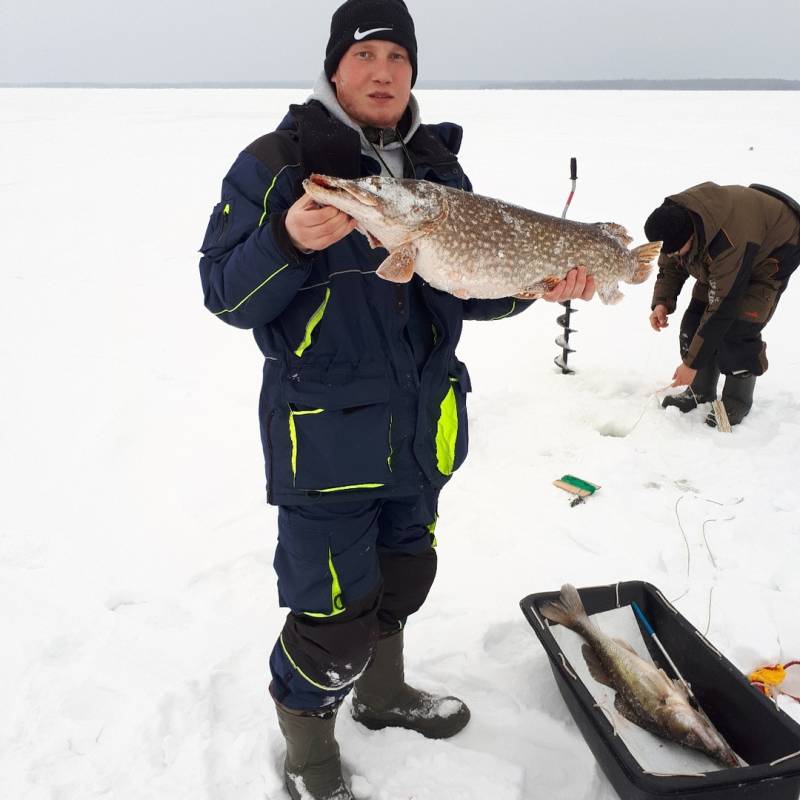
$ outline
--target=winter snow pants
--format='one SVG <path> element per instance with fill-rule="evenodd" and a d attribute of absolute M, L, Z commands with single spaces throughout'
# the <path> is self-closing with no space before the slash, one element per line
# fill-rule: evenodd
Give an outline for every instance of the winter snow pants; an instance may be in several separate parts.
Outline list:
<path fill-rule="evenodd" d="M 277 543 L 274 565 L 278 578 L 279 605 L 291 609 L 270 657 L 271 680 L 270 693 L 280 704 L 295 710 L 317 710 L 340 702 L 369 663 L 378 638 L 402 629 L 408 616 L 423 605 L 434 579 L 437 565 L 434 530 L 437 513 L 438 490 L 430 488 L 416 497 L 355 501 L 279 507 Z"/>
<path fill-rule="evenodd" d="M 761 337 L 762 330 L 773 316 L 783 289 L 777 282 L 752 282 L 746 290 L 736 319 L 727 330 L 717 350 L 717 363 L 722 373 L 727 375 L 748 373 L 760 377 L 767 369 L 766 344 Z M 682 318 L 679 339 L 681 357 L 685 356 L 708 304 L 708 285 L 698 281 L 694 287 L 691 300 Z"/>

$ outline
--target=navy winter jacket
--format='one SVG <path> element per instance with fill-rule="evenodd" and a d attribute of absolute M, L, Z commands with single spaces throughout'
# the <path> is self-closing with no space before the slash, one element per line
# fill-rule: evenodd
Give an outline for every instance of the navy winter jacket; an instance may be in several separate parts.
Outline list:
<path fill-rule="evenodd" d="M 286 211 L 302 193 L 301 182 L 311 171 L 352 178 L 381 172 L 378 162 L 361 154 L 359 134 L 331 116 L 320 103 L 313 102 L 293 107 L 277 130 L 257 140 L 241 153 L 223 181 L 221 201 L 214 208 L 201 249 L 200 270 L 206 306 L 216 317 L 236 327 L 252 329 L 265 359 L 259 413 L 270 503 L 292 505 L 323 500 L 414 495 L 427 485 L 442 487 L 468 454 L 466 395 L 471 389 L 467 368 L 454 355 L 464 319 L 500 319 L 517 313 L 531 304 L 510 299 L 464 301 L 430 287 L 416 275 L 408 285 L 388 283 L 374 273 L 388 252 L 370 248 L 365 237 L 356 231 L 323 251 L 303 255 L 293 247 L 285 229 Z M 461 139 L 461 127 L 446 123 L 420 127 L 408 143 L 407 175 L 470 191 L 471 187 L 456 158 Z"/>

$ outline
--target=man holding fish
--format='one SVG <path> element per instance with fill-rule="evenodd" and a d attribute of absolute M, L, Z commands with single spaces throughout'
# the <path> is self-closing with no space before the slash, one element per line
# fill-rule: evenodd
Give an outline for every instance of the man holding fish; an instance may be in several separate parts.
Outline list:
<path fill-rule="evenodd" d="M 596 286 L 579 260 L 555 277 L 494 299 L 462 298 L 435 288 L 416 274 L 397 284 L 375 275 L 388 253 L 379 240 L 355 231 L 357 219 L 333 206 L 317 202 L 301 188 L 311 173 L 352 180 L 368 176 L 409 177 L 445 186 L 462 196 L 472 188 L 457 159 L 463 131 L 455 124 L 422 125 L 418 103 L 411 93 L 418 69 L 414 23 L 402 0 L 348 0 L 333 15 L 323 72 L 308 102 L 292 106 L 279 128 L 243 150 L 223 181 L 221 202 L 214 208 L 201 250 L 200 270 L 207 309 L 229 324 L 252 331 L 265 358 L 260 413 L 269 502 L 279 506 L 276 558 L 280 604 L 291 609 L 271 656 L 271 691 L 287 746 L 285 777 L 290 796 L 345 800 L 352 797 L 343 778 L 334 729 L 337 709 L 353 689 L 353 717 L 369 728 L 406 727 L 434 739 L 452 736 L 467 724 L 470 712 L 462 701 L 414 689 L 403 681 L 403 631 L 407 618 L 422 605 L 435 578 L 437 495 L 467 454 L 466 394 L 471 390 L 468 372 L 454 354 L 464 320 L 498 320 L 527 309 L 535 295 L 550 301 L 592 298 Z"/>

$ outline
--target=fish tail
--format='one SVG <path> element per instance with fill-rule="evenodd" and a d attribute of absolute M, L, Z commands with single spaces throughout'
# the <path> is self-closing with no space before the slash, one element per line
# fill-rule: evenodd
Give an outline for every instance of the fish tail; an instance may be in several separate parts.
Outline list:
<path fill-rule="evenodd" d="M 660 253 L 662 242 L 651 242 L 634 248 L 631 252 L 634 258 L 634 268 L 632 277 L 625 281 L 631 284 L 638 284 L 646 281 L 652 270 L 653 266 L 652 261 L 657 258 Z"/>
<path fill-rule="evenodd" d="M 591 625 L 587 614 L 576 588 L 569 583 L 562 586 L 559 598 L 541 607 L 540 611 L 546 618 L 573 630 L 584 629 Z"/>

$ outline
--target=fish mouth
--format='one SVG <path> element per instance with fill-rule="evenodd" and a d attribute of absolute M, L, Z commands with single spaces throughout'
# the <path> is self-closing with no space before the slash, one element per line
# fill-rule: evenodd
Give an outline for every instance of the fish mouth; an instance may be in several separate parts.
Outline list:
<path fill-rule="evenodd" d="M 344 194 L 349 195 L 362 204 L 373 207 L 378 205 L 378 200 L 375 196 L 359 187 L 353 186 L 351 181 L 346 181 L 333 177 L 312 173 L 303 183 L 304 189 L 315 199 L 322 200 L 340 197 Z"/>

